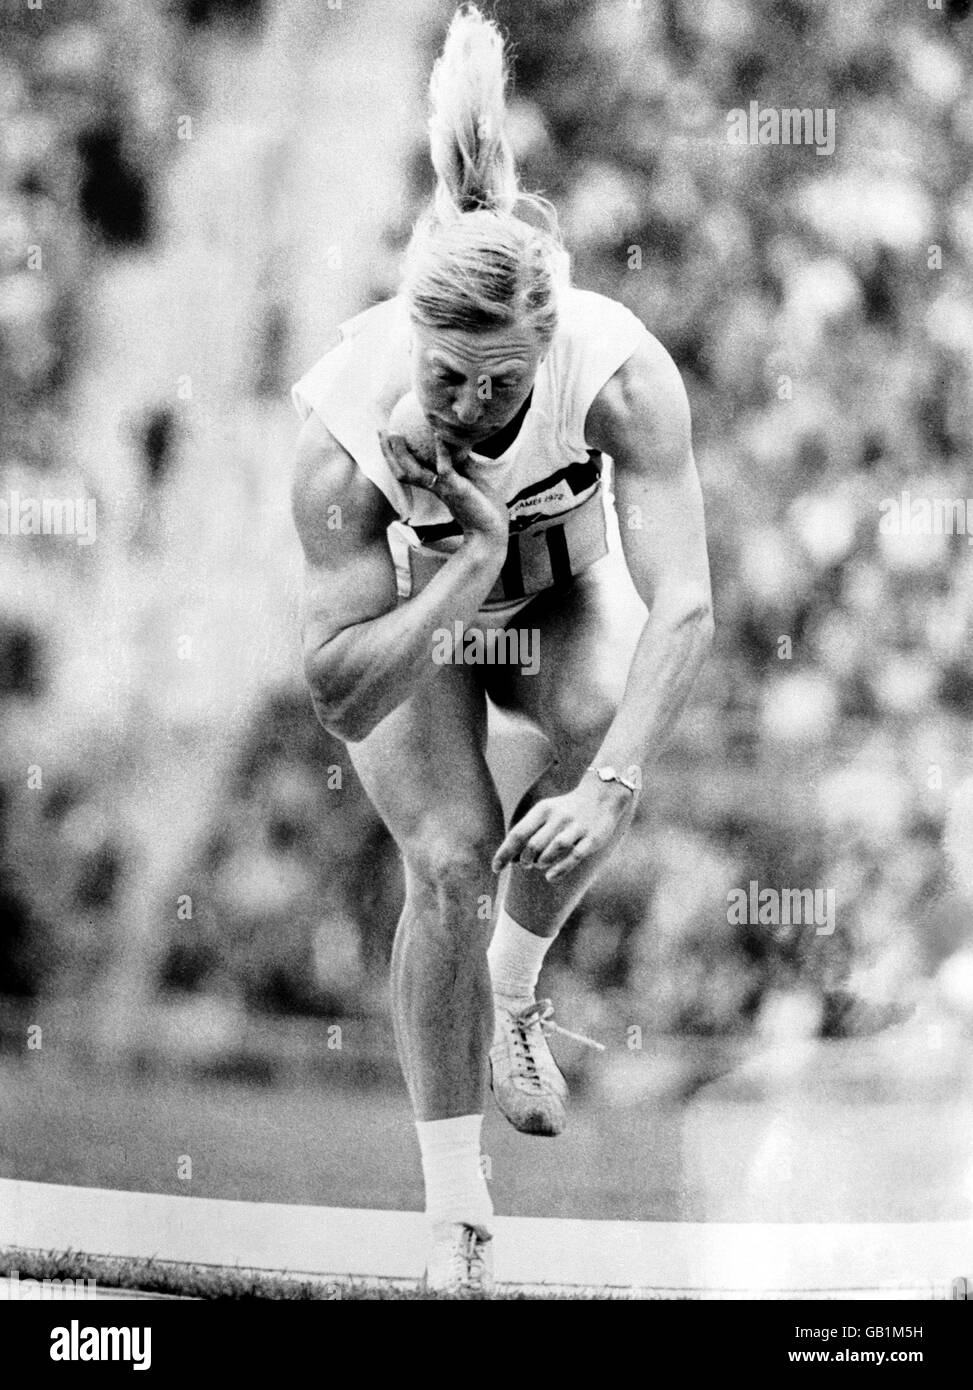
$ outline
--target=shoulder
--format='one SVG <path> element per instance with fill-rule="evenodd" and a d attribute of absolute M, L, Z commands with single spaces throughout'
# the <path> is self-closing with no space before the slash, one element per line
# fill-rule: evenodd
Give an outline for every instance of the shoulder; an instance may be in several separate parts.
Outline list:
<path fill-rule="evenodd" d="M 687 393 L 680 373 L 668 352 L 647 329 L 638 345 L 605 383 L 592 402 L 588 414 L 586 432 L 591 442 L 614 456 L 620 452 L 628 453 L 640 443 L 656 455 L 661 450 L 683 454 L 691 447 L 691 417 Z"/>
<path fill-rule="evenodd" d="M 597 292 L 570 286 L 562 291 L 559 303 L 559 335 L 568 340 L 577 340 L 595 347 L 608 336 L 620 332 L 646 331 L 637 316 L 621 302 Z"/>
<path fill-rule="evenodd" d="M 313 410 L 323 414 L 330 408 L 346 406 L 349 402 L 348 391 L 352 392 L 352 400 L 358 401 L 365 393 L 381 397 L 387 384 L 389 393 L 400 385 L 407 360 L 408 323 L 403 301 L 397 296 L 372 306 L 341 324 L 335 336 L 323 353 L 292 387 L 292 400 L 304 420 Z"/>
<path fill-rule="evenodd" d="M 552 342 L 548 367 L 557 403 L 560 428 L 573 444 L 595 444 L 587 437 L 585 425 L 591 404 L 607 382 L 644 339 L 647 331 L 639 319 L 624 304 L 595 292 L 569 287 L 561 291 L 558 329 Z"/>
<path fill-rule="evenodd" d="M 378 431 L 386 426 L 392 406 L 408 388 L 408 320 L 399 297 L 375 305 L 341 326 L 337 343 L 292 387 L 292 398 L 305 427 L 298 445 L 298 478 L 302 476 L 300 462 L 305 451 L 329 453 L 339 447 L 343 461 L 353 460 L 361 474 L 384 495 L 394 512 L 404 516 L 409 504 L 402 485 L 393 476 L 380 450 Z"/>

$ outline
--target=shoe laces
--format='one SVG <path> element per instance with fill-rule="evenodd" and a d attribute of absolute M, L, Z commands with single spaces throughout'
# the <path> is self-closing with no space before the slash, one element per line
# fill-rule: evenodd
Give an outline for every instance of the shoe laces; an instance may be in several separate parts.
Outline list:
<path fill-rule="evenodd" d="M 452 1256 L 452 1266 L 457 1284 L 461 1287 L 472 1287 L 482 1289 L 487 1273 L 485 1246 L 490 1237 L 483 1234 L 477 1227 L 462 1225 Z"/>
<path fill-rule="evenodd" d="M 570 1038 L 596 1050 L 605 1051 L 605 1045 L 584 1035 L 562 1027 L 553 1021 L 553 1002 L 549 999 L 533 1000 L 521 1010 L 511 1015 L 515 1038 L 519 1044 L 519 1049 L 524 1059 L 530 1081 L 540 1083 L 532 1050 L 531 1030 L 539 1029 L 541 1034 L 554 1033 Z"/>

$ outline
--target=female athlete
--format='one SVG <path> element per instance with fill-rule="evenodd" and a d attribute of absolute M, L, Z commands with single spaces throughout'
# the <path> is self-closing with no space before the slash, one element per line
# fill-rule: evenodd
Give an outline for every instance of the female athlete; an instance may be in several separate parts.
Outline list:
<path fill-rule="evenodd" d="M 396 1044 L 415 1114 L 433 1240 L 425 1279 L 430 1290 L 486 1292 L 491 1286 L 491 1202 L 479 1159 L 486 1073 L 502 1114 L 525 1134 L 556 1135 L 564 1125 L 566 1086 L 548 1047 L 552 1007 L 534 994 L 545 951 L 630 825 L 645 778 L 687 698 L 712 636 L 711 602 L 702 502 L 692 452 L 689 408 L 679 373 L 664 349 L 627 307 L 571 285 L 551 206 L 519 189 L 505 124 L 506 65 L 501 34 L 471 5 L 454 16 L 431 80 L 430 146 L 437 182 L 433 203 L 413 232 L 400 293 L 343 325 L 339 340 L 293 389 L 302 426 L 294 486 L 294 515 L 305 556 L 303 656 L 319 722 L 345 742 L 359 778 L 403 854 L 407 895 L 391 958 Z M 507 828 L 485 755 L 487 699 L 534 722 L 550 744 L 550 765 L 525 793 Z M 477 630 L 513 659 L 471 662 L 465 642 L 444 660 L 444 635 Z M 538 658 L 528 667 L 514 659 L 534 641 Z M 642 604 L 621 602 L 633 585 Z"/>

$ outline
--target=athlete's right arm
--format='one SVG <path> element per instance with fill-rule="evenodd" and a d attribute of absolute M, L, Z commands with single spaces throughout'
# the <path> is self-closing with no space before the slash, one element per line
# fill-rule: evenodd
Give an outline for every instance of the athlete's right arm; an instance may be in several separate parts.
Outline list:
<path fill-rule="evenodd" d="M 316 714 L 323 727 L 346 741 L 358 742 L 436 670 L 432 657 L 435 629 L 451 629 L 454 621 L 471 622 L 496 581 L 505 558 L 505 542 L 469 529 L 458 549 L 424 589 L 406 602 L 398 603 L 395 571 L 385 531 L 395 515 L 386 499 L 315 414 L 309 415 L 299 438 L 292 498 L 294 519 L 304 551 L 303 636 L 304 665 Z"/>

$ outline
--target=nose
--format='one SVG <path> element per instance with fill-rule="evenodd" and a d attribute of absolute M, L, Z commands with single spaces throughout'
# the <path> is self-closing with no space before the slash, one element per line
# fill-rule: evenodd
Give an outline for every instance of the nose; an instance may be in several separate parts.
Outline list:
<path fill-rule="evenodd" d="M 474 425 L 483 415 L 482 403 L 477 394 L 475 388 L 471 386 L 469 390 L 457 395 L 452 406 L 453 412 L 458 422 L 464 426 Z"/>

